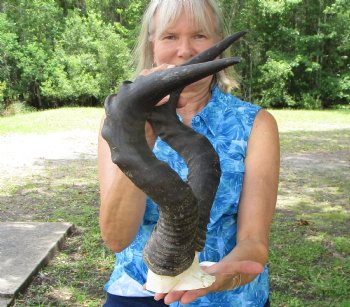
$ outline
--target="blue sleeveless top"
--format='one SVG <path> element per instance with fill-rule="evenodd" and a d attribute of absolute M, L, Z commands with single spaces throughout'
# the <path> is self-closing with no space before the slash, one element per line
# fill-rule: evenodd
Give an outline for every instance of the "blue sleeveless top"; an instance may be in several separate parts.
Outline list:
<path fill-rule="evenodd" d="M 200 262 L 205 261 L 218 262 L 236 246 L 237 214 L 245 169 L 245 160 L 247 144 L 256 115 L 260 107 L 240 100 L 232 95 L 221 92 L 218 87 L 214 87 L 210 101 L 192 120 L 192 127 L 195 131 L 204 135 L 208 138 L 219 155 L 222 175 L 216 196 L 211 210 L 205 246 L 200 255 Z M 146 282 L 147 268 L 142 259 L 143 249 L 158 219 L 158 211 L 157 206 L 151 199 L 147 198 L 146 209 L 142 224 L 135 239 L 130 246 L 116 255 L 116 263 L 109 281 L 105 286 L 105 290 L 112 294 L 127 296 L 152 296 L 151 292 L 143 290 L 142 285 Z M 266 265 L 265 270 L 252 282 L 236 289 L 222 292 L 211 293 L 186 306 L 218 306 L 226 307 L 253 306 L 257 307 L 264 306 L 269 295 L 268 274 Z M 180 175 L 183 180 L 187 179 L 188 169 L 182 157 L 164 142 L 158 138 L 154 148 L 154 152 L 158 159 L 166 162 Z M 169 306 L 183 306 L 177 302 Z"/>

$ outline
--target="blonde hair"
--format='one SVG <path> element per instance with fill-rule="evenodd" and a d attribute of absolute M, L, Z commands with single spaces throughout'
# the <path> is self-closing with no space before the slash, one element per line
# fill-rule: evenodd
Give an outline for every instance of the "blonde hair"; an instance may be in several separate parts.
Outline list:
<path fill-rule="evenodd" d="M 156 12 L 159 12 L 158 27 L 157 32 L 161 33 L 170 25 L 174 24 L 181 15 L 183 11 L 187 12 L 192 18 L 194 24 L 200 26 L 206 33 L 217 36 L 219 40 L 225 37 L 222 14 L 215 1 L 211 0 L 151 0 L 144 14 L 139 37 L 137 45 L 134 52 L 134 61 L 136 65 L 136 74 L 140 73 L 144 69 L 150 69 L 154 63 L 152 43 L 155 34 L 154 19 Z M 221 71 L 214 76 L 214 81 L 224 92 L 228 92 L 233 89 L 238 88 L 237 76 L 232 68 Z M 208 15 L 208 10 L 213 13 Z M 235 79 L 230 75 L 235 75 Z"/>

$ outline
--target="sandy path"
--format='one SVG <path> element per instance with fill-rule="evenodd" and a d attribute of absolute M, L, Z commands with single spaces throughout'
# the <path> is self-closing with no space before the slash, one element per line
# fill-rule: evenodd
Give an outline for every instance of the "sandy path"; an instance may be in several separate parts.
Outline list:
<path fill-rule="evenodd" d="M 89 159 L 96 159 L 97 155 L 97 133 L 85 130 L 74 130 L 76 131 L 42 134 L 11 134 L 0 136 L 0 185 L 14 177 L 26 176 L 40 172 L 44 165 L 45 161 L 50 160 Z M 301 153 L 282 156 L 282 165 L 298 168 L 311 169 L 318 169 L 341 168 L 345 173 L 350 172 L 350 154 L 346 152 L 318 153 Z"/>
<path fill-rule="evenodd" d="M 97 134 L 89 131 L 82 131 L 77 130 L 73 131 L 44 134 L 12 134 L 0 136 L 0 168 L 1 174 L 0 181 L 0 185 L 13 177 L 25 176 L 31 173 L 36 173 L 42 169 L 45 160 L 66 160 L 83 158 L 86 159 L 95 159 L 97 155 Z"/>

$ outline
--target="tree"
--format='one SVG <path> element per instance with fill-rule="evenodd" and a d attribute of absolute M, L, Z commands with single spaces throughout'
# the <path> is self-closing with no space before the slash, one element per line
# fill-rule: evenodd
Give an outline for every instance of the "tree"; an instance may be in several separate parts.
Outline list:
<path fill-rule="evenodd" d="M 5 8 L 7 17 L 15 26 L 14 28 L 16 32 L 18 45 L 18 50 L 12 54 L 15 59 L 14 63 L 18 72 L 17 78 L 14 86 L 19 96 L 23 97 L 27 102 L 33 106 L 42 108 L 48 105 L 43 101 L 40 89 L 40 85 L 45 79 L 45 70 L 46 64 L 51 57 L 56 38 L 62 29 L 62 10 L 59 8 L 54 0 L 35 0 L 31 1 L 23 0 L 5 1 Z"/>
<path fill-rule="evenodd" d="M 19 99 L 35 107 L 42 108 L 65 104 L 96 104 L 106 95 L 116 90 L 118 84 L 129 75 L 129 60 L 131 51 L 134 47 L 142 15 L 149 0 L 0 0 L 0 100 L 3 106 Z M 248 29 L 249 33 L 233 46 L 229 53 L 242 57 L 242 62 L 235 67 L 243 77 L 241 89 L 236 93 L 244 99 L 270 107 L 317 108 L 350 103 L 350 25 L 349 0 L 219 0 L 226 18 L 227 33 Z"/>
<path fill-rule="evenodd" d="M 15 56 L 16 52 L 19 48 L 17 40 L 17 34 L 11 31 L 16 26 L 12 22 L 8 20 L 6 14 L 0 12 L 0 75 L 0 112 L 5 108 L 11 99 L 16 99 L 16 96 L 14 84 L 16 77 L 16 61 Z"/>
<path fill-rule="evenodd" d="M 66 27 L 55 47 L 55 56 L 49 61 L 46 71 L 48 77 L 41 87 L 43 93 L 55 106 L 63 103 L 94 104 L 100 101 L 109 94 L 116 91 L 119 84 L 129 76 L 128 66 L 129 51 L 126 45 L 119 35 L 115 33 L 112 26 L 102 22 L 98 15 L 92 13 L 85 17 L 81 17 L 73 11 L 66 20 Z"/>
<path fill-rule="evenodd" d="M 236 1 L 220 0 L 229 21 L 228 25 L 231 33 L 245 28 L 250 31 L 237 47 L 235 53 L 242 56 L 244 60 L 239 67 L 243 77 L 241 95 L 246 99 L 252 100 L 266 106 L 285 107 L 301 107 L 308 108 L 329 107 L 340 103 L 349 104 L 349 58 L 350 16 L 349 12 L 350 0 L 258 0 Z M 284 76 L 281 80 L 276 76 Z"/>

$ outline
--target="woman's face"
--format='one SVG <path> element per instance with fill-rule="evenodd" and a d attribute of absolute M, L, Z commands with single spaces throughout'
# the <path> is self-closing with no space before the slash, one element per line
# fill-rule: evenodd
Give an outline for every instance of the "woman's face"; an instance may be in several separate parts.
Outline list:
<path fill-rule="evenodd" d="M 162 64 L 167 64 L 180 65 L 199 53 L 207 49 L 219 41 L 218 36 L 205 33 L 203 29 L 195 25 L 185 12 L 184 12 L 175 23 L 168 26 L 163 33 L 155 32 L 153 43 L 153 47 L 154 63 L 158 66 Z M 157 25 L 158 19 L 157 13 L 155 16 L 155 29 L 159 28 Z"/>

